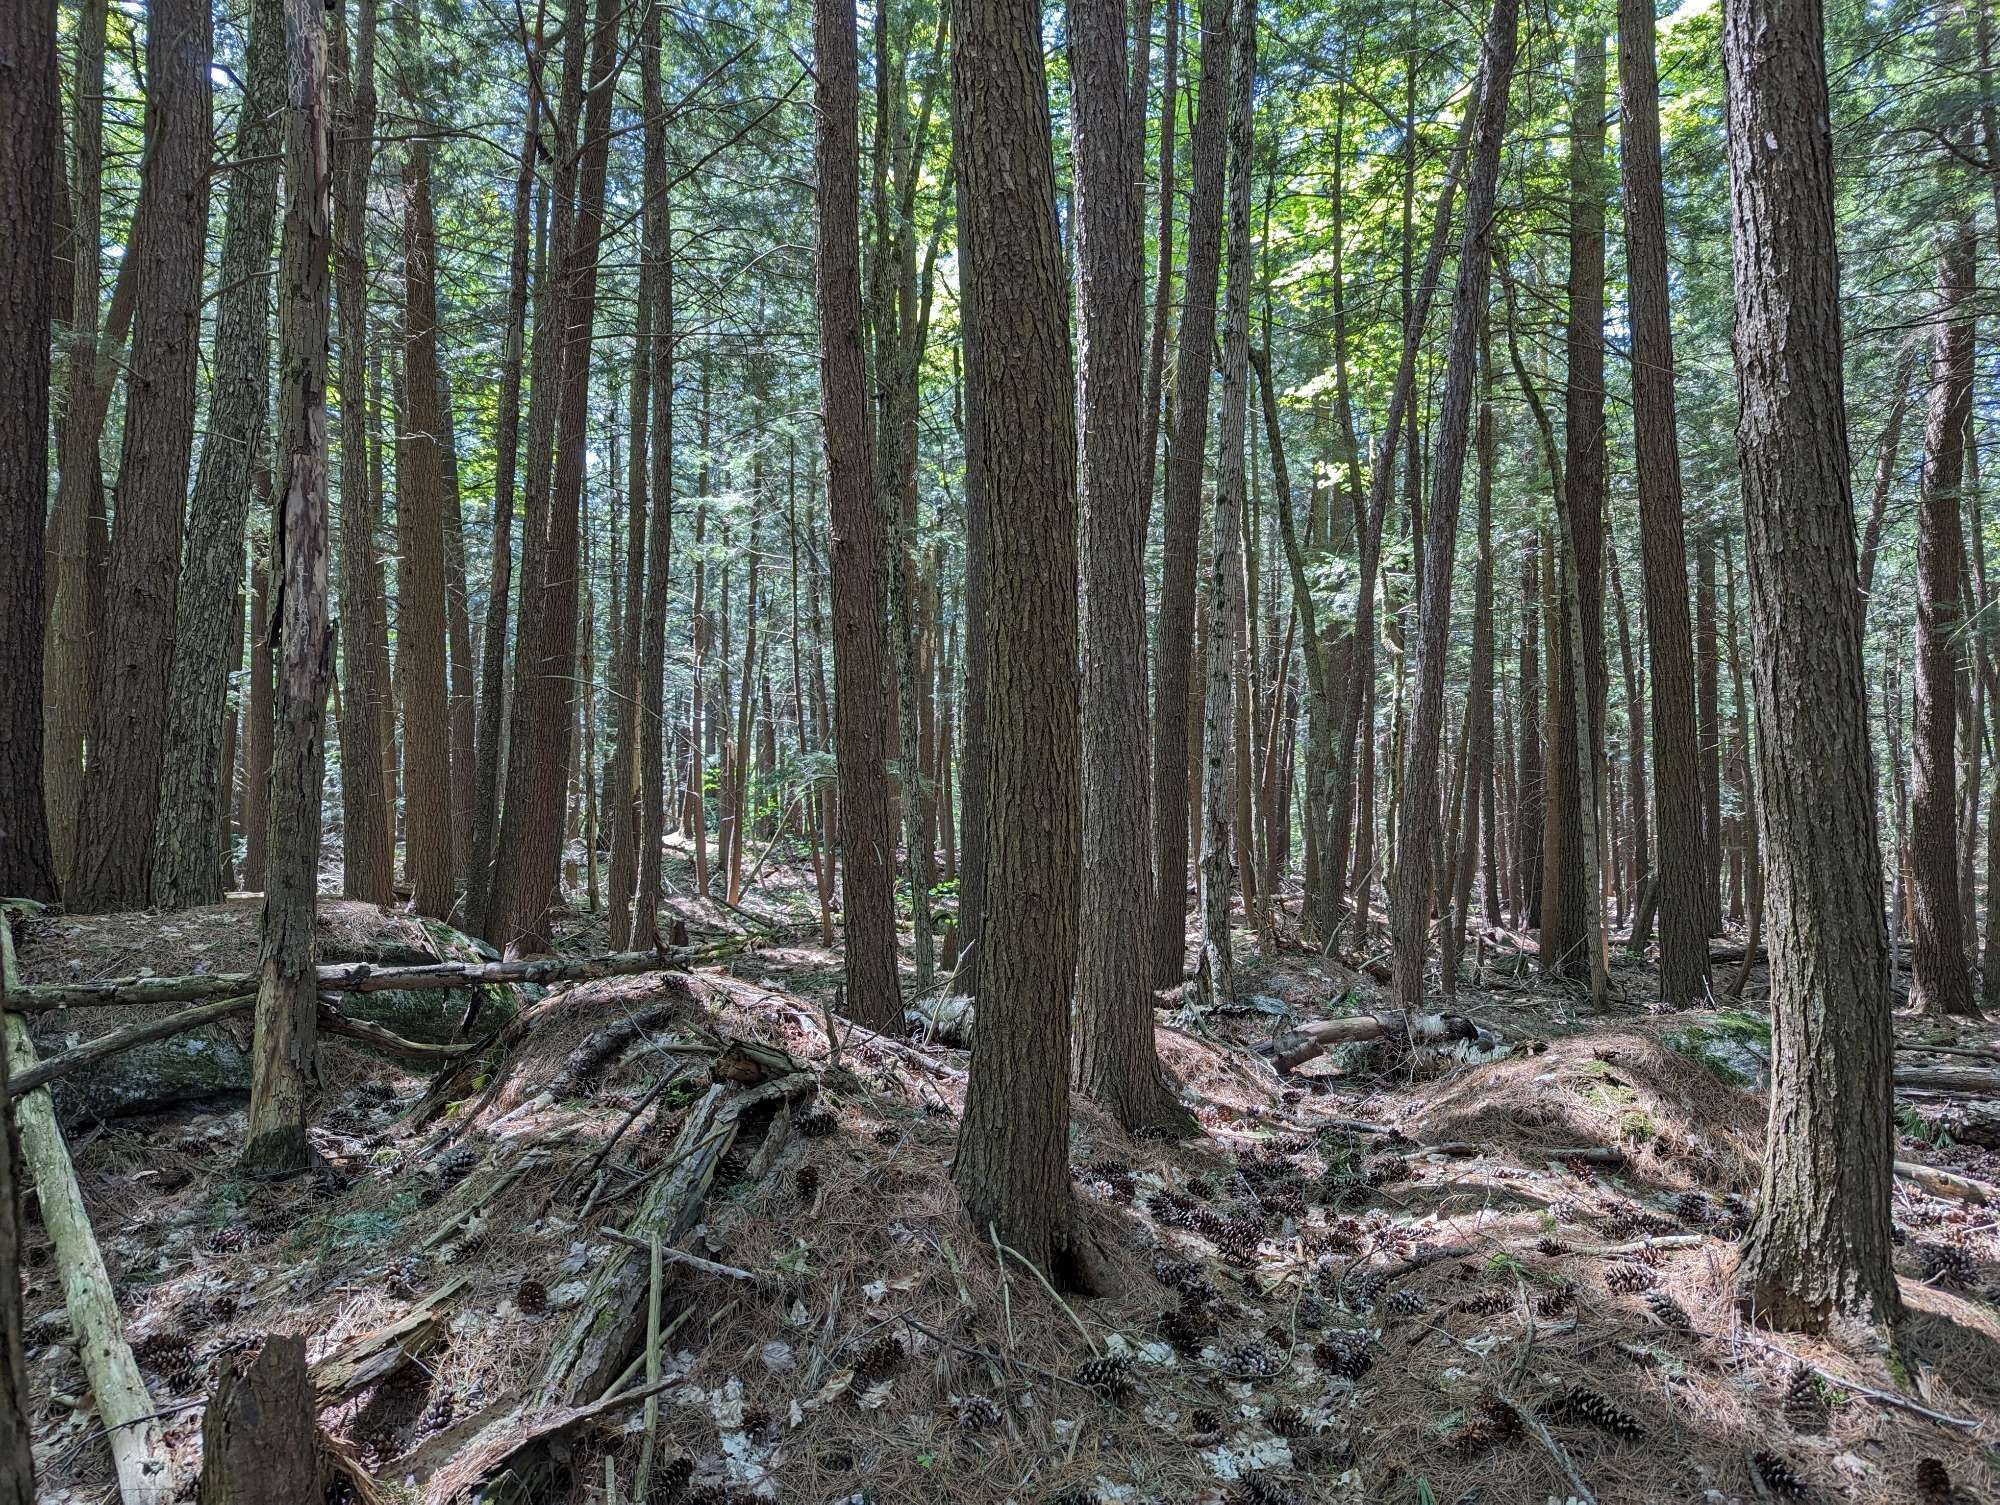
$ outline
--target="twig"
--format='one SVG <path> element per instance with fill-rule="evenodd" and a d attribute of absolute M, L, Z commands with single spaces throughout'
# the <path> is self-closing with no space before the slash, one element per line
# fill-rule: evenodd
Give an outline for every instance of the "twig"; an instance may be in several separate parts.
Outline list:
<path fill-rule="evenodd" d="M 1810 1369 L 1828 1383 L 1886 1406 L 1905 1411 L 1944 1426 L 1975 1432 L 1984 1424 L 1980 1419 L 1955 1417 L 1929 1408 L 1896 1392 L 1882 1390 L 1863 1384 L 1803 1359 L 1781 1346 L 1758 1339 L 1725 1335 L 1731 1343 L 1760 1348 Z"/>
<path fill-rule="evenodd" d="M 764 1284 L 764 1278 L 748 1270 L 699 1257 L 681 1250 L 657 1248 L 657 1239 L 642 1239 L 614 1229 L 600 1229 L 599 1234 L 615 1242 L 642 1252 L 647 1252 L 653 1259 L 686 1266 L 702 1272 L 755 1284 Z"/>
<path fill-rule="evenodd" d="M 995 1250 L 996 1261 L 1002 1281 L 1003 1308 L 1010 1352 L 1017 1344 L 1011 1308 L 1011 1283 L 1008 1278 L 1006 1262 L 997 1232 L 997 1226 L 989 1224 L 989 1234 Z"/>
<path fill-rule="evenodd" d="M 994 1241 L 997 1249 L 1013 1257 L 1034 1274 L 1051 1297 L 1062 1309 L 1083 1337 L 1094 1355 L 1098 1352 L 1096 1341 L 1071 1307 L 1056 1290 L 1040 1268 L 1021 1254 L 998 1240 L 997 1229 L 993 1229 Z"/>
<path fill-rule="evenodd" d="M 943 1346 L 1004 1366 L 1012 1366 L 1036 1375 L 1054 1383 L 1096 1394 L 1095 1388 L 1074 1379 L 1038 1367 L 1010 1355 L 1000 1355 L 984 1349 L 957 1341 L 931 1329 L 905 1313 L 900 1317 L 907 1325 Z"/>
<path fill-rule="evenodd" d="M 1568 1483 L 1570 1491 L 1581 1505 L 1597 1505 L 1595 1497 L 1581 1476 L 1567 1452 L 1537 1416 L 1511 1396 L 1503 1393 L 1499 1398 L 1513 1411 L 1524 1427 L 1555 1461 Z"/>
<path fill-rule="evenodd" d="M 662 1250 L 656 1233 L 650 1237 L 650 1280 L 645 1358 L 647 1388 L 654 1391 L 659 1385 L 661 1369 L 661 1326 L 663 1281 Z M 638 1505 L 645 1505 L 656 1450 L 659 1414 L 658 1396 L 648 1395 L 644 1413 L 644 1439 L 636 1484 Z"/>

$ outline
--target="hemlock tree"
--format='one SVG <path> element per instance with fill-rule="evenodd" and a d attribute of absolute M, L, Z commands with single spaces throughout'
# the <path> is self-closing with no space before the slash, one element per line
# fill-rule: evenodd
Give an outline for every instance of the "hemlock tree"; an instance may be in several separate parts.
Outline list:
<path fill-rule="evenodd" d="M 1069 1003 L 1077 956 L 1078 790 L 1076 440 L 1065 268 L 1058 228 L 1048 95 L 1040 36 L 1041 7 L 1032 0 L 959 0 L 954 12 L 953 93 L 964 218 L 966 314 L 977 330 L 983 455 L 992 496 L 1006 499 L 988 517 L 986 879 L 978 1034 L 953 1175 L 973 1225 L 1063 1283 L 1087 1284 L 1068 1175 Z"/>
<path fill-rule="evenodd" d="M 1759 1208 L 1740 1263 L 1745 1295 L 1759 1320 L 1785 1329 L 1818 1330 L 1842 1313 L 1888 1322 L 1901 1308 L 1890 1256 L 1892 1155 L 1891 1022 L 1878 829 L 1873 800 L 1844 391 L 1831 139 L 1820 0 L 1727 0 L 1723 28 L 1740 414 L 1737 423 L 1754 639 L 1758 769 L 1766 869 L 1773 1039 L 1771 1109 Z"/>

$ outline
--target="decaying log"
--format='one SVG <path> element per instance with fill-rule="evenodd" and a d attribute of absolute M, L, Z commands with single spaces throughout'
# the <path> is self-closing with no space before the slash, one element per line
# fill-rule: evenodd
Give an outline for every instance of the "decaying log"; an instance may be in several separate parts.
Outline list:
<path fill-rule="evenodd" d="M 273 1334 L 265 1339 L 255 1360 L 245 1368 L 228 1365 L 203 1419 L 203 1463 L 198 1498 L 201 1505 L 293 1505 L 319 1497 L 320 1477 L 313 1388 L 308 1378 L 303 1337 Z"/>
<path fill-rule="evenodd" d="M 311 1385 L 318 1406 L 334 1405 L 376 1383 L 434 1347 L 443 1334 L 446 1320 L 442 1305 L 469 1283 L 469 1277 L 460 1275 L 445 1283 L 396 1321 L 345 1342 L 310 1366 Z"/>
<path fill-rule="evenodd" d="M 1499 1049 L 1503 1043 L 1500 1038 L 1467 1017 L 1450 1014 L 1408 1015 L 1395 1011 L 1304 1022 L 1260 1048 L 1274 1057 L 1274 1064 L 1282 1075 L 1340 1045 L 1403 1037 L 1418 1045 L 1436 1045 L 1448 1042 L 1468 1041 L 1483 1049 Z"/>
<path fill-rule="evenodd" d="M 107 1437 L 124 1505 L 149 1505 L 176 1497 L 179 1480 L 154 1407 L 125 1338 L 112 1284 L 88 1218 L 80 1188 L 47 1090 L 33 1091 L 12 1102 L 24 1160 L 36 1192 L 41 1220 L 50 1237 L 76 1347 Z M 8 1012 L 4 1020 L 11 1075 L 34 1070 L 38 1059 L 23 1018 Z M 0 1002 L 11 996 L 19 984 L 11 923 L 0 907 Z"/>
<path fill-rule="evenodd" d="M 1930 1067 L 1896 1067 L 1893 1075 L 1894 1085 L 1899 1088 L 1915 1088 L 1979 1096 L 2000 1096 L 2000 1071 L 1969 1068 Z"/>
<path fill-rule="evenodd" d="M 733 1146 L 747 1115 L 807 1099 L 818 1086 L 813 1076 L 801 1071 L 734 1094 L 718 1083 L 691 1110 L 661 1171 L 649 1185 L 623 1233 L 644 1246 L 657 1237 L 663 1249 L 678 1248 L 699 1222 L 716 1167 Z M 603 1395 L 623 1372 L 645 1333 L 649 1284 L 649 1259 L 636 1248 L 621 1243 L 620 1250 L 599 1269 L 575 1320 L 552 1350 L 536 1389 L 533 1410 L 545 1411 L 574 1406 Z"/>
<path fill-rule="evenodd" d="M 319 966 L 317 987 L 324 992 L 353 993 L 457 989 L 496 984 L 544 985 L 679 970 L 724 959 L 748 949 L 750 938 L 740 937 L 704 945 L 575 957 L 551 957 L 495 962 L 448 962 L 402 966 L 380 966 L 363 961 Z M 256 991 L 256 973 L 228 973 L 173 977 L 131 977 L 92 983 L 31 985 L 11 990 L 4 1006 L 13 1011 L 30 1012 L 64 1008 L 197 1001 Z"/>
<path fill-rule="evenodd" d="M 2000 1196 L 2000 1189 L 1979 1181 L 1933 1167 L 1912 1162 L 1898 1161 L 1893 1165 L 1896 1175 L 1921 1186 L 1935 1195 L 1961 1201 L 1973 1206 L 1984 1206 Z"/>

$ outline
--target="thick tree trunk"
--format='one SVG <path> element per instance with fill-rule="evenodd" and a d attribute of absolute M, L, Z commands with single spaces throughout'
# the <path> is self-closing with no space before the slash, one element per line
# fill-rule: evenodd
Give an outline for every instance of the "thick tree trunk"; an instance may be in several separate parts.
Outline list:
<path fill-rule="evenodd" d="M 107 593 L 108 610 L 99 639 L 100 682 L 87 737 L 89 756 L 78 815 L 77 862 L 65 896 L 75 909 L 139 908 L 148 903 L 165 741 L 168 681 L 173 656 L 176 585 L 194 427 L 211 142 L 211 14 L 206 0 L 154 0 L 147 25 L 147 148 L 130 254 L 138 266 L 134 331 Z"/>
<path fill-rule="evenodd" d="M 276 590 L 272 625 L 280 646 L 250 1107 L 243 1165 L 252 1173 L 291 1173 L 307 1166 L 306 1091 L 317 1070 L 316 904 L 324 756 L 322 719 L 332 671 L 333 638 L 327 611 L 327 429 L 325 384 L 330 295 L 330 161 L 332 133 L 326 99 L 325 12 L 317 0 L 286 0 L 289 110 L 286 143 L 286 214 L 281 288 L 279 408 L 283 455 L 272 564 Z"/>
<path fill-rule="evenodd" d="M 813 12 L 817 77 L 816 201 L 818 224 L 815 260 L 827 485 L 831 513 L 835 675 L 836 755 L 840 788 L 847 1009 L 852 1017 L 873 1029 L 899 1028 L 902 1014 L 897 966 L 894 897 L 894 843 L 886 776 L 883 641 L 874 584 L 886 541 L 869 494 L 871 466 L 858 244 L 858 68 L 852 0 L 815 0 Z"/>
<path fill-rule="evenodd" d="M 1155 989 L 1180 985 L 1184 965 L 1190 817 L 1188 686 L 1194 623 L 1196 560 L 1200 542 L 1206 440 L 1220 267 L 1232 0 L 1205 0 L 1200 11 L 1201 46 L 1200 79 L 1190 145 L 1190 200 L 1177 363 L 1165 474 L 1161 587 L 1154 640 L 1153 783 L 1154 932 L 1150 982 Z"/>
<path fill-rule="evenodd" d="M 321 1492 L 315 1393 L 306 1365 L 304 1338 L 275 1334 L 267 1336 L 247 1366 L 226 1358 L 224 1375 L 202 1419 L 203 1463 L 197 1499 L 201 1505 L 295 1505 Z"/>
<path fill-rule="evenodd" d="M 162 764 L 152 881 L 154 905 L 171 909 L 219 902 L 222 897 L 220 841 L 230 773 L 221 756 L 229 680 L 241 661 L 230 650 L 240 646 L 240 597 L 252 478 L 267 424 L 271 294 L 269 279 L 283 133 L 283 12 L 278 0 L 258 0 L 251 12 L 242 104 L 233 155 L 241 165 L 229 177 L 206 433 L 190 506 L 176 605 L 173 658 L 167 709 L 167 745 L 173 752 Z"/>
<path fill-rule="evenodd" d="M 1076 433 L 1065 268 L 1059 233 L 1040 7 L 1031 0 L 959 0 L 954 12 L 953 99 L 964 217 L 966 313 L 979 329 L 982 448 L 992 494 L 1008 501 L 991 514 L 985 907 L 979 1037 L 953 1175 L 974 1227 L 1063 1283 L 1088 1285 L 1068 1176 L 1069 1000 L 1077 962 L 1078 800 Z"/>
<path fill-rule="evenodd" d="M 1702 900 L 1700 785 L 1697 762 L 1693 649 L 1689 613 L 1661 152 L 1654 14 L 1644 0 L 1622 0 L 1618 16 L 1622 169 L 1626 233 L 1628 301 L 1633 343 L 1632 381 L 1639 502 L 1658 820 L 1658 867 L 1655 881 L 1660 929 L 1660 995 L 1669 1006 L 1691 1006 L 1707 994 L 1707 930 Z"/>
<path fill-rule="evenodd" d="M 1973 267 L 1975 243 L 1970 221 L 1960 221 L 1942 228 L 1937 254 L 1938 290 L 1921 490 L 1917 512 L 1917 603 L 1910 853 L 1913 1002 L 1939 1015 L 1975 1015 L 1957 876 L 1958 807 L 1955 765 L 1960 663 L 1956 639 L 1962 627 L 1964 555 L 1960 502 L 1965 470 L 1965 434 L 1973 380 Z"/>
<path fill-rule="evenodd" d="M 1392 989 L 1398 1004 L 1412 1011 L 1422 1003 L 1439 829 L 1439 800 L 1445 676 L 1457 536 L 1480 332 L 1486 320 L 1497 182 L 1517 40 L 1517 0 L 1494 0 L 1483 43 L 1479 95 L 1469 151 L 1465 221 L 1452 300 L 1444 382 L 1435 428 L 1438 438 L 1412 669 L 1415 689 L 1402 767 L 1402 815 L 1394 873 L 1391 916 L 1394 938 Z"/>
<path fill-rule="evenodd" d="M 1164 1079 L 1153 1039 L 1152 942 L 1145 573 L 1150 462 L 1142 400 L 1144 100 L 1130 100 L 1125 0 L 1073 0 L 1069 11 L 1079 335 L 1076 400 L 1083 566 L 1081 601 L 1082 868 L 1075 1047 L 1079 1085 L 1128 1129 L 1192 1126 Z"/>
<path fill-rule="evenodd" d="M 1891 1028 L 1876 819 L 1870 783 L 1861 625 L 1846 433 L 1832 163 L 1821 10 L 1815 0 L 1729 0 L 1723 26 L 1736 293 L 1735 359 L 1742 395 L 1737 433 L 1747 533 L 1763 829 L 1766 851 L 1773 1041 L 1771 1112 L 1759 1209 L 1739 1267 L 1758 1318 L 1781 1328 L 1822 1329 L 1837 1312 L 1890 1321 L 1901 1305 L 1890 1261 Z"/>

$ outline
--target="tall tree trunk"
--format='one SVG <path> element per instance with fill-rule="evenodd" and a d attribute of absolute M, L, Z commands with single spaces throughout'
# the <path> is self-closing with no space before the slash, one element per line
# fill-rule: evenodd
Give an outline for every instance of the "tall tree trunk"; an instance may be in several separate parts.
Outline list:
<path fill-rule="evenodd" d="M 386 904 L 393 896 L 393 822 L 384 749 L 388 736 L 385 610 L 378 578 L 376 532 L 382 501 L 369 456 L 367 203 L 376 119 L 375 56 L 376 0 L 352 0 L 351 42 L 344 25 L 334 39 L 334 67 L 343 76 L 336 105 L 339 122 L 335 153 L 335 255 L 339 321 L 340 513 L 340 597 L 342 824 L 343 893 L 352 898 Z"/>
<path fill-rule="evenodd" d="M 1563 487 L 1558 501 L 1565 553 L 1554 583 L 1558 630 L 1552 634 L 1547 690 L 1548 766 L 1544 802 L 1541 965 L 1558 975 L 1589 976 L 1601 960 L 1591 954 L 1589 939 L 1598 903 L 1596 853 L 1585 845 L 1586 830 L 1596 825 L 1603 691 L 1601 544 L 1604 477 L 1603 305 L 1605 252 L 1604 113 L 1604 36 L 1592 26 L 1576 41 L 1569 169 L 1570 209 Z M 1572 638 L 1581 643 L 1581 657 L 1571 647 Z"/>
<path fill-rule="evenodd" d="M 327 610 L 327 429 L 325 388 L 330 298 L 330 123 L 326 103 L 325 11 L 319 0 L 285 0 L 289 103 L 284 174 L 287 198 L 280 312 L 279 428 L 284 451 L 274 545 L 274 624 L 281 649 L 253 1054 L 253 1079 L 243 1166 L 254 1173 L 278 1173 L 304 1170 L 310 1153 L 305 1122 L 307 1083 L 316 1077 L 316 905 L 325 702 L 332 675 L 333 636 Z"/>
<path fill-rule="evenodd" d="M 896 1028 L 901 1018 L 894 907 L 894 844 L 886 777 L 883 642 L 875 589 L 876 571 L 886 543 L 868 490 L 872 472 L 861 311 L 858 227 L 859 172 L 857 55 L 853 0 L 815 0 L 813 12 L 817 90 L 815 282 L 818 296 L 821 379 L 828 495 L 831 512 L 835 671 L 836 757 L 840 787 L 847 1010 L 870 1028 Z"/>
<path fill-rule="evenodd" d="M 1621 164 L 1626 230 L 1628 301 L 1633 343 L 1632 384 L 1653 737 L 1659 835 L 1657 879 L 1662 1000 L 1672 1007 L 1692 1006 L 1707 994 L 1707 929 L 1703 907 L 1693 650 L 1689 615 L 1661 151 L 1654 13 L 1645 0 L 1621 0 L 1618 19 L 1621 117 Z"/>
<path fill-rule="evenodd" d="M 431 142 L 423 138 L 410 142 L 403 168 L 404 287 L 403 310 L 403 400 L 399 414 L 397 632 L 404 741 L 402 778 L 407 870 L 415 913 L 441 919 L 453 914 L 456 876 L 453 848 L 453 791 L 449 736 L 448 668 L 445 611 L 443 434 L 436 327 L 436 237 L 431 188 Z"/>
<path fill-rule="evenodd" d="M 1220 267 L 1232 0 L 1204 0 L 1200 7 L 1201 59 L 1195 118 L 1191 134 L 1190 200 L 1177 363 L 1165 475 L 1161 587 L 1154 642 L 1153 789 L 1154 927 L 1150 984 L 1157 989 L 1180 985 L 1184 965 L 1190 816 L 1187 687 L 1191 670 L 1196 564 L 1201 532 L 1202 488 Z"/>
<path fill-rule="evenodd" d="M 1908 405 L 1908 396 L 1921 341 L 1909 340 L 1899 360 L 1892 385 L 1893 397 L 1878 447 L 1869 514 L 1865 527 L 1860 556 L 1860 590 L 1866 599 L 1872 592 L 1876 561 L 1887 503 L 1898 473 L 1901 437 Z M 1868 601 L 1864 598 L 1864 621 Z"/>
<path fill-rule="evenodd" d="M 1059 233 L 1040 7 L 1031 0 L 959 0 L 954 12 L 953 102 L 965 214 L 967 313 L 979 330 L 983 451 L 992 493 L 1008 500 L 990 516 L 990 558 L 986 889 L 979 1036 L 953 1175 L 974 1227 L 1065 1284 L 1088 1286 L 1072 1205 L 1068 1170 L 1069 1002 L 1077 961 L 1078 796 L 1076 434 L 1064 263 Z"/>
<path fill-rule="evenodd" d="M 1421 1006 L 1439 827 L 1439 771 L 1444 714 L 1444 679 L 1450 628 L 1453 574 L 1479 337 L 1487 312 L 1494 209 L 1512 72 L 1517 54 L 1517 0 L 1494 0 L 1482 49 L 1480 90 L 1470 146 L 1465 221 L 1452 300 L 1444 383 L 1436 421 L 1437 447 L 1412 669 L 1415 688 L 1402 772 L 1402 816 L 1394 874 L 1391 919 L 1394 937 L 1392 989 L 1406 1010 Z"/>
<path fill-rule="evenodd" d="M 1933 1014 L 1975 1015 L 1957 878 L 1958 808 L 1955 765 L 1960 663 L 1955 638 L 1962 627 L 1964 556 L 1960 503 L 1965 469 L 1965 430 L 1972 394 L 1974 233 L 1969 219 L 1942 228 L 1937 253 L 1938 290 L 1921 490 L 1917 512 L 1917 603 L 1911 840 L 1913 1001 Z"/>
<path fill-rule="evenodd" d="M 0 1113 L 0 1505 L 32 1505 L 36 1495 L 31 1427 L 28 1420 L 29 1384 L 23 1339 L 24 1319 L 20 1273 L 26 1266 L 21 1193 L 22 1160 L 11 1111 Z M 45 97 L 52 118 L 56 99 L 53 14 L 39 8 L 16 7 L 17 19 L 42 30 L 39 38 L 31 31 L 24 48 L 6 18 L 0 18 L 0 55 L 26 59 L 31 67 L 42 66 L 34 54 L 41 54 L 51 75 Z M 12 176 L 23 159 L 34 160 L 35 122 L 9 118 L 10 139 L 23 150 L 0 159 L 0 219 L 17 237 L 31 227 L 11 216 L 17 190 L 34 184 Z M 45 91 L 33 77 L 24 75 L 12 98 L 30 103 Z M 0 1046 L 0 1101 L 8 1101 L 9 1050 Z M 52 217 L 44 214 L 41 223 L 48 227 Z M 40 347 L 47 360 L 47 341 Z"/>
<path fill-rule="evenodd" d="M 251 12 L 242 104 L 227 199 L 207 427 L 190 507 L 179 582 L 167 716 L 167 745 L 175 751 L 162 765 L 152 884 L 154 905 L 170 909 L 217 902 L 222 898 L 220 840 L 228 774 L 221 757 L 228 684 L 238 662 L 229 652 L 240 637 L 240 597 L 252 475 L 267 418 L 270 312 L 269 268 L 275 227 L 279 156 L 282 148 L 284 71 L 283 14 L 279 0 L 259 0 Z"/>
<path fill-rule="evenodd" d="M 77 864 L 65 897 L 77 909 L 139 908 L 148 903 L 165 742 L 168 682 L 173 656 L 176 585 L 194 427 L 211 142 L 211 15 L 207 0 L 156 0 L 149 10 L 146 42 L 147 148 L 130 254 L 140 268 L 104 627 L 99 635 L 101 679 L 86 738 L 89 757 L 78 814 Z"/>
<path fill-rule="evenodd" d="M 640 716 L 640 630 L 645 580 L 650 392 L 652 278 L 646 277 L 643 261 L 635 305 L 636 319 L 629 394 L 629 452 L 624 571 L 625 601 L 609 675 L 613 741 L 603 817 L 611 827 L 608 884 L 609 942 L 613 949 L 630 948 L 634 877 L 638 858 L 637 837 Z M 652 45 L 642 37 L 642 54 Z M 647 205 L 641 219 L 654 211 Z"/>
<path fill-rule="evenodd" d="M 1175 186 L 1178 139 L 1178 73 L 1180 58 L 1180 26 L 1183 0 L 1167 0 L 1162 51 L 1162 87 L 1159 123 L 1156 260 L 1146 362 L 1142 438 L 1138 457 L 1141 517 L 1150 518 L 1159 453 L 1163 391 L 1171 310 L 1174 260 Z M 1149 81 L 1151 0 L 1144 0 L 1129 108 L 1140 119 L 1130 130 L 1143 167 L 1146 133 L 1143 119 Z"/>
<path fill-rule="evenodd" d="M 0 277 L 0 893 L 53 901 L 57 888 L 44 793 L 43 707 L 45 566 L 54 238 L 61 138 L 53 8 L 27 4 L 0 16 L 0 73 L 8 79 L 0 98 L 0 235 L 8 249 L 8 267 Z M 18 1429 L 24 1439 L 19 1292 L 13 1258 L 17 1211 L 11 1134 L 4 1105 L 0 1110 L 0 1297 L 0 1450 L 12 1451 Z M 0 1502 L 30 1497 L 32 1466 L 0 1462 Z"/>
<path fill-rule="evenodd" d="M 1125 0 L 1071 0 L 1069 20 L 1079 332 L 1076 401 L 1082 543 L 1081 814 L 1082 863 L 1075 1047 L 1079 1085 L 1130 1131 L 1145 1127 L 1187 1130 L 1193 1123 L 1164 1080 L 1153 1038 L 1152 889 L 1145 640 L 1147 508 L 1143 358 L 1143 100 L 1130 100 Z"/>
<path fill-rule="evenodd" d="M 1517 659 L 1520 703 L 1515 838 L 1515 869 L 1519 900 L 1514 917 L 1516 924 L 1536 929 L 1541 924 L 1541 852 L 1543 821 L 1542 806 L 1544 771 L 1540 727 L 1541 672 L 1540 667 L 1541 537 L 1531 532 L 1522 546 Z"/>
<path fill-rule="evenodd" d="M 1759 1207 L 1739 1269 L 1758 1319 L 1785 1329 L 1822 1330 L 1837 1312 L 1890 1322 L 1901 1306 L 1891 1262 L 1892 1040 L 1877 833 L 1869 764 L 1861 627 L 1844 403 L 1833 175 L 1821 10 L 1816 0 L 1728 0 L 1723 27 L 1736 302 L 1735 359 L 1742 396 L 1738 427 L 1755 657 L 1759 774 L 1768 891 L 1773 1047 L 1771 1110 Z"/>
<path fill-rule="evenodd" d="M 1202 812 L 1198 883 L 1200 922 L 1198 984 L 1201 1001 L 1210 1005 L 1232 1001 L 1235 993 L 1231 916 L 1233 883 L 1241 876 L 1247 915 L 1253 902 L 1254 838 L 1243 809 L 1244 769 L 1237 758 L 1247 725 L 1239 715 L 1247 689 L 1237 661 L 1247 649 L 1243 523 L 1245 508 L 1250 256 L 1249 217 L 1255 57 L 1255 0 L 1235 0 L 1230 17 L 1232 52 L 1228 99 L 1228 172 L 1225 237 L 1228 278 L 1224 312 L 1220 440 L 1206 597 L 1210 612 L 1205 675 Z M 1232 868 L 1232 835 L 1239 860 Z"/>
<path fill-rule="evenodd" d="M 1694 651 L 1696 680 L 1697 748 L 1700 791 L 1702 858 L 1699 886 L 1705 934 L 1721 934 L 1720 882 L 1721 854 L 1720 681 L 1716 597 L 1716 525 L 1706 518 L 1696 524 Z"/>

